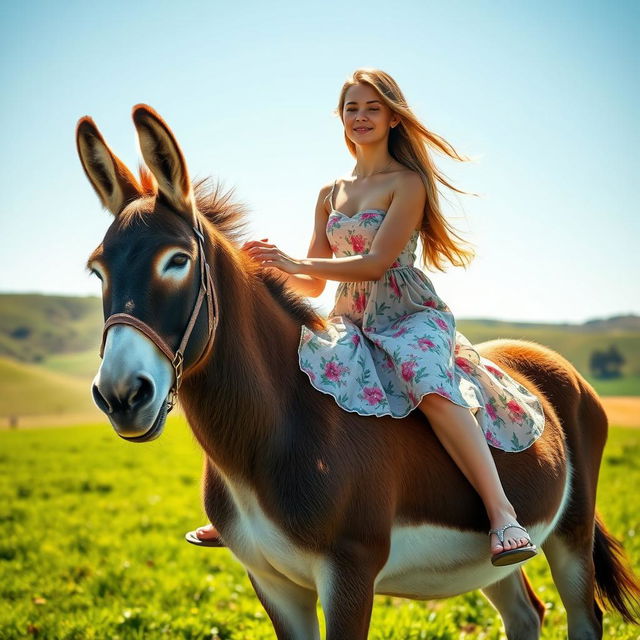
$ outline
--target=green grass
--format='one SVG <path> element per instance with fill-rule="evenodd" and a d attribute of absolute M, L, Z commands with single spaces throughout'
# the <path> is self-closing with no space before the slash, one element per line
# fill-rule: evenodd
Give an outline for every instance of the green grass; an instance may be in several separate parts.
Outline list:
<path fill-rule="evenodd" d="M 129 444 L 117 438 L 108 425 L 0 432 L 0 638 L 93 639 L 151 639 L 155 638 L 249 640 L 274 639 L 272 628 L 240 564 L 225 550 L 201 550 L 182 541 L 183 532 L 205 522 L 199 499 L 200 452 L 183 420 L 173 417 L 161 438 L 149 444 Z M 500 639 L 501 621 L 482 595 L 477 591 L 443 601 L 423 602 L 376 596 L 370 639 Z M 640 430 L 612 428 L 602 468 L 598 504 L 609 529 L 623 541 L 636 571 L 640 572 L 640 534 L 637 517 L 640 498 L 632 488 L 640 483 Z M 527 575 L 548 609 L 543 632 L 545 639 L 566 638 L 566 617 L 542 555 L 527 563 Z M 605 614 L 606 637 L 629 640 L 638 638 L 638 628 L 623 624 L 617 615 Z"/>

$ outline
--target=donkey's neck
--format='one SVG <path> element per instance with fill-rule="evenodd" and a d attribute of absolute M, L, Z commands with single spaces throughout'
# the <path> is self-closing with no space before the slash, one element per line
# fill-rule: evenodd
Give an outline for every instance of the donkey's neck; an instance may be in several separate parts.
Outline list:
<path fill-rule="evenodd" d="M 274 298 L 265 284 L 256 276 L 249 276 L 237 268 L 217 266 L 218 282 L 219 324 L 209 359 L 200 371 L 184 381 L 181 391 L 181 401 L 191 428 L 208 456 L 227 475 L 239 477 L 250 482 L 265 454 L 275 454 L 278 448 L 286 447 L 286 436 L 279 431 L 293 393 L 298 366 L 297 350 L 301 326 Z"/>

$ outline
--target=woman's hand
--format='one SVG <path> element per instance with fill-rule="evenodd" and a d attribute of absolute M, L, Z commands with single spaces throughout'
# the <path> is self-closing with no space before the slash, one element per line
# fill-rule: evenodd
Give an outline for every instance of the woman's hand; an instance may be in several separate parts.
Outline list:
<path fill-rule="evenodd" d="M 257 261 L 264 267 L 274 267 L 290 274 L 294 274 L 299 273 L 300 263 L 283 252 L 274 245 L 266 242 L 269 238 L 265 238 L 259 241 L 246 241 L 240 249 L 244 251 L 253 259 Z"/>

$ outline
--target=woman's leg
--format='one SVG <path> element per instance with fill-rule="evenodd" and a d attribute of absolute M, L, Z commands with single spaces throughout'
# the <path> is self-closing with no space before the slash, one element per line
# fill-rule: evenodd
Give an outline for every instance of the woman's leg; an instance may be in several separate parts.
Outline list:
<path fill-rule="evenodd" d="M 444 447 L 478 493 L 483 501 L 489 517 L 491 529 L 500 528 L 508 522 L 517 522 L 515 510 L 505 494 L 485 437 L 474 416 L 469 409 L 455 404 L 434 392 L 425 396 L 418 407 L 427 416 L 434 431 Z M 500 544 L 497 535 L 491 534 L 491 554 L 527 545 L 528 541 L 522 534 L 522 530 L 517 528 L 507 528 L 504 533 L 504 545 Z"/>

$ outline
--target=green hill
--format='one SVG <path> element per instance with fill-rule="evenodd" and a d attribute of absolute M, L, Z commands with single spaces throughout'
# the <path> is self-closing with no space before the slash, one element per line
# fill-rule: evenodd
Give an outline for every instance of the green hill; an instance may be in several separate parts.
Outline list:
<path fill-rule="evenodd" d="M 12 412 L 22 413 L 26 411 L 37 414 L 65 411 L 70 408 L 80 411 L 90 404 L 89 383 L 99 367 L 98 351 L 103 321 L 100 298 L 94 297 L 54 296 L 35 294 L 0 294 L 0 413 L 7 415 Z M 556 350 L 569 359 L 602 395 L 640 395 L 640 317 L 632 315 L 592 320 L 582 324 L 555 324 L 512 322 L 488 319 L 457 319 L 457 328 L 473 343 L 498 338 L 515 338 L 535 341 Z M 593 351 L 607 349 L 614 344 L 627 360 L 622 368 L 623 377 L 610 380 L 592 379 L 589 369 L 589 360 Z"/>
<path fill-rule="evenodd" d="M 21 417 L 27 416 L 92 413 L 96 411 L 90 392 L 90 380 L 77 379 L 45 370 L 39 366 L 21 363 L 0 357 L 0 418 L 6 418 L 14 414 Z"/>
<path fill-rule="evenodd" d="M 101 301 L 96 297 L 55 296 L 36 294 L 0 294 L 0 356 L 28 363 L 41 363 L 50 356 L 61 354 L 74 354 L 98 349 L 100 338 L 100 328 L 103 322 Z"/>

